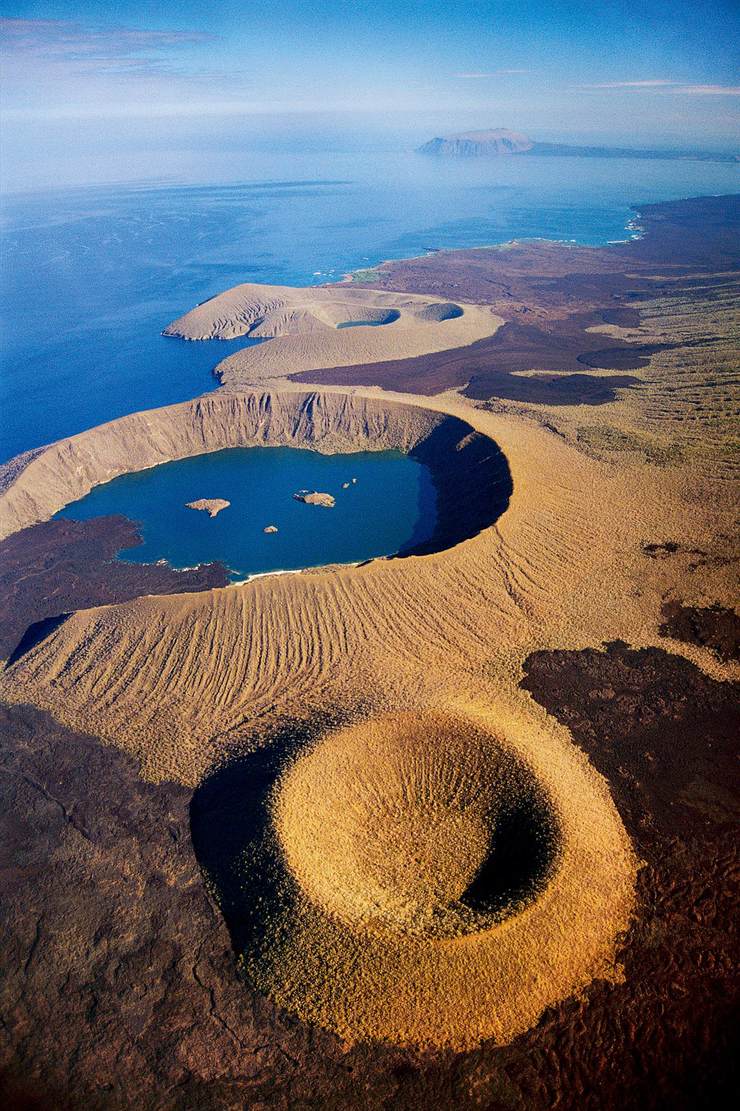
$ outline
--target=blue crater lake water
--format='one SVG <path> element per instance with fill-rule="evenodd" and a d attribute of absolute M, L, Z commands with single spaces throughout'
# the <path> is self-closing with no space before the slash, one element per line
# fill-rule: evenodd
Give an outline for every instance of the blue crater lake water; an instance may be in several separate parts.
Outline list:
<path fill-rule="evenodd" d="M 139 523 L 144 544 L 123 552 L 118 558 L 143 563 L 164 559 L 176 568 L 191 567 L 203 562 L 222 561 L 237 579 L 264 572 L 361 561 L 376 556 L 392 554 L 431 537 L 436 522 L 434 485 L 428 467 L 399 452 L 369 452 L 327 456 L 305 449 L 274 448 L 234 448 L 169 463 L 117 478 L 92 490 L 87 496 L 68 506 L 56 516 L 84 520 L 108 514 L 122 514 Z M 337 500 L 333 508 L 308 505 L 293 498 L 294 493 L 306 489 L 329 493 Z M 213 519 L 205 512 L 186 508 L 186 503 L 203 498 L 222 498 L 232 503 Z M 264 534 L 267 525 L 276 525 L 278 533 Z"/>

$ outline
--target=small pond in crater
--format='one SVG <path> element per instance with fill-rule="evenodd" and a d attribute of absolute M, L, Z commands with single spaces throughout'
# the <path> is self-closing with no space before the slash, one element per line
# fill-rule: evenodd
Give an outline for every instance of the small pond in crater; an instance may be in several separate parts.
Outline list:
<path fill-rule="evenodd" d="M 374 317 L 369 315 L 366 319 L 350 319 L 336 324 L 336 329 L 343 329 L 359 327 L 380 327 L 396 322 L 400 317 L 400 311 L 393 309 L 384 311 L 380 309 Z"/>
<path fill-rule="evenodd" d="M 232 571 L 234 579 L 277 570 L 291 570 L 333 563 L 350 563 L 404 551 L 432 537 L 436 522 L 436 494 L 429 467 L 397 451 L 326 455 L 298 448 L 269 447 L 265 448 L 232 448 L 176 461 L 122 476 L 95 488 L 83 498 L 65 507 L 57 516 L 82 520 L 119 513 L 139 523 L 144 543 L 118 556 L 141 564 L 165 560 L 178 569 L 207 562 L 221 561 Z M 207 512 L 186 508 L 186 503 L 203 499 L 224 499 L 231 504 L 212 519 Z M 296 501 L 294 494 L 309 490 L 330 494 L 336 499 L 333 508 Z M 278 532 L 264 533 L 267 526 L 275 526 Z"/>

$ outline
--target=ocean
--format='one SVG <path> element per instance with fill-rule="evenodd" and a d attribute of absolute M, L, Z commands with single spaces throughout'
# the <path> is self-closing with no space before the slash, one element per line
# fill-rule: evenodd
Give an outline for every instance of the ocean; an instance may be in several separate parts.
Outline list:
<path fill-rule="evenodd" d="M 738 190 L 738 168 L 719 163 L 540 158 L 443 162 L 412 154 L 350 153 L 311 159 L 311 180 L 287 172 L 298 168 L 290 156 L 262 157 L 255 168 L 263 179 L 232 184 L 137 184 L 15 194 L 3 198 L 1 228 L 2 361 L 0 368 L 0 460 L 129 412 L 185 400 L 216 386 L 211 369 L 241 341 L 192 343 L 161 337 L 162 327 L 187 309 L 240 281 L 307 284 L 337 280 L 347 271 L 437 248 L 467 248 L 519 238 L 542 237 L 597 244 L 625 238 L 632 204 Z"/>
<path fill-rule="evenodd" d="M 163 326 L 195 304 L 241 281 L 306 285 L 336 280 L 348 271 L 438 248 L 462 248 L 504 242 L 513 238 L 544 237 L 597 245 L 625 238 L 632 205 L 687 196 L 738 191 L 737 168 L 731 165 L 667 161 L 535 158 L 446 162 L 406 153 L 313 154 L 309 164 L 286 153 L 260 156 L 252 168 L 255 179 L 210 185 L 157 182 L 4 195 L 0 232 L 3 361 L 0 366 L 0 460 L 131 411 L 185 400 L 215 387 L 213 367 L 242 341 L 191 343 L 161 337 Z"/>

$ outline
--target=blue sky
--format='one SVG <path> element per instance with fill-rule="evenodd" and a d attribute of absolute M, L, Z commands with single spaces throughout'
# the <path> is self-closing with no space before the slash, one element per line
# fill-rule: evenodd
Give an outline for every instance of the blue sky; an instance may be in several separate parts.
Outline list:
<path fill-rule="evenodd" d="M 295 135 L 295 117 L 332 122 L 331 126 L 407 135 L 408 142 L 471 127 L 508 126 L 542 139 L 737 146 L 740 93 L 736 43 L 740 40 L 740 5 L 736 2 L 644 0 L 640 3 L 444 0 L 293 0 L 153 3 L 140 0 L 14 3 L 0 0 L 3 51 L 2 98 L 6 155 L 22 157 L 24 147 L 61 143 L 71 151 L 121 135 L 130 145 L 138 132 L 150 150 L 172 135 L 188 144 L 187 127 L 200 142 L 237 126 L 290 119 L 290 135 Z"/>
<path fill-rule="evenodd" d="M 737 3 L 671 2 L 560 4 L 536 0 L 496 3 L 402 0 L 276 0 L 270 3 L 231 2 L 162 4 L 127 0 L 115 4 L 82 0 L 72 3 L 3 3 L 5 56 L 4 105 L 11 117 L 79 114 L 328 111 L 429 112 L 480 112 L 482 124 L 511 110 L 534 131 L 543 114 L 550 129 L 559 117 L 564 128 L 603 127 L 612 112 L 630 110 L 659 130 L 719 115 L 718 131 L 725 119 L 729 130 L 738 95 L 737 47 L 740 36 L 740 8 Z"/>

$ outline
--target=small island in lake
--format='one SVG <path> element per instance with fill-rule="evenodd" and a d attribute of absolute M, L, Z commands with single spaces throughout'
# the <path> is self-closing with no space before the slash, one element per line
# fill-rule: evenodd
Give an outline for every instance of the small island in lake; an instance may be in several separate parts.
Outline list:
<path fill-rule="evenodd" d="M 194 510 L 207 512 L 210 517 L 214 518 L 223 510 L 229 507 L 231 503 L 228 500 L 218 498 L 214 499 L 200 499 L 187 503 L 186 507 Z"/>
<path fill-rule="evenodd" d="M 327 493 L 307 490 L 301 490 L 293 495 L 294 499 L 305 503 L 306 504 L 330 508 L 335 507 L 335 498 L 331 495 Z"/>

